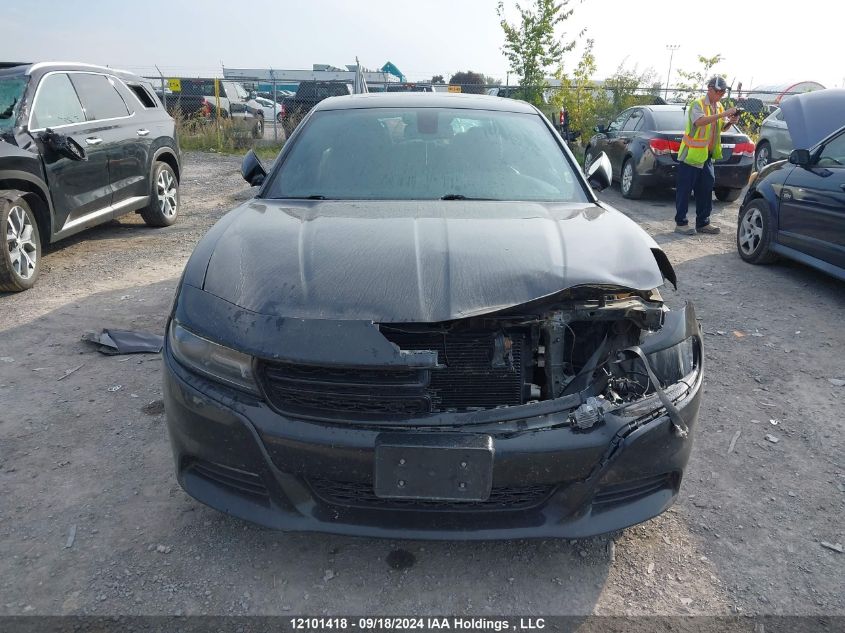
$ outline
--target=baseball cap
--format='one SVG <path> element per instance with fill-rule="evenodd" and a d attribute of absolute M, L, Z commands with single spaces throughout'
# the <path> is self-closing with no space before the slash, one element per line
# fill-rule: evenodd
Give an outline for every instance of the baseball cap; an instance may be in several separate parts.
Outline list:
<path fill-rule="evenodd" d="M 707 83 L 707 88 L 713 88 L 718 91 L 726 91 L 728 87 L 725 78 L 717 75 L 710 78 Z"/>

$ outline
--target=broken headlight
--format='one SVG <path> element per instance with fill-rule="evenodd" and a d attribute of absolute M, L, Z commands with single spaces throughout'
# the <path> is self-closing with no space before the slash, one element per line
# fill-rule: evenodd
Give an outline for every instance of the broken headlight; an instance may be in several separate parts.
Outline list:
<path fill-rule="evenodd" d="M 678 344 L 668 348 L 647 355 L 649 365 L 663 387 L 676 383 L 693 371 L 696 365 L 694 339 L 690 337 Z"/>
<path fill-rule="evenodd" d="M 252 357 L 227 347 L 218 344 L 196 335 L 172 321 L 169 330 L 169 344 L 174 356 L 181 364 L 194 371 L 210 378 L 226 384 L 255 394 L 259 393 L 252 368 Z"/>

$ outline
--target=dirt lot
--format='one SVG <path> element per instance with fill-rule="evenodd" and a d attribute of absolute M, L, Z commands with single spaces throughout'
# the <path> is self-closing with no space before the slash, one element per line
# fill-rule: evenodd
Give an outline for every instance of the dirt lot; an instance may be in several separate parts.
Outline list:
<path fill-rule="evenodd" d="M 193 501 L 176 485 L 162 410 L 160 363 L 158 356 L 104 357 L 79 340 L 82 332 L 108 327 L 161 332 L 179 274 L 195 243 L 226 210 L 252 195 L 238 175 L 239 158 L 192 154 L 185 157 L 181 220 L 168 229 L 147 229 L 135 215 L 90 231 L 53 248 L 44 259 L 43 277 L 33 290 L 0 299 L 0 614 L 432 614 L 845 614 L 845 556 L 820 544 L 845 542 L 844 387 L 834 379 L 845 379 L 845 285 L 794 263 L 755 268 L 738 260 L 733 241 L 737 205 L 718 204 L 714 220 L 723 235 L 687 238 L 672 233 L 673 201 L 668 193 L 634 203 L 621 198 L 616 187 L 600 196 L 639 221 L 663 246 L 679 272 L 679 291 L 664 291 L 672 308 L 694 300 L 706 334 L 706 387 L 693 454 L 677 506 L 661 517 L 612 536 L 578 541 L 521 541 L 465 544 L 374 540 L 317 535 L 285 535 L 228 518 Z M 409 551 L 411 566 L 394 568 L 395 550 Z"/>

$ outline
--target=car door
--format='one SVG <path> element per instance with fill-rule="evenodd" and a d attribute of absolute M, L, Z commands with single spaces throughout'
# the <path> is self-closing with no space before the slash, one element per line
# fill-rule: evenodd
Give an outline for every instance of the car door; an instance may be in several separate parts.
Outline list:
<path fill-rule="evenodd" d="M 134 106 L 131 115 L 126 98 L 118 90 L 119 79 L 99 73 L 85 72 L 72 72 L 69 76 L 80 98 L 88 120 L 95 126 L 91 128 L 92 137 L 85 139 L 88 146 L 97 144 L 99 149 L 106 151 L 109 163 L 109 181 L 112 192 L 111 203 L 119 214 L 121 208 L 135 202 L 141 197 L 149 194 L 144 144 L 138 132 L 144 129 L 138 123 L 134 114 Z"/>
<path fill-rule="evenodd" d="M 629 115 L 623 124 L 618 136 L 618 141 L 620 148 L 620 166 L 629 150 L 631 143 L 636 135 L 637 131 L 643 126 L 643 111 L 640 107 L 631 110 Z"/>
<path fill-rule="evenodd" d="M 234 118 L 238 118 L 243 119 L 247 117 L 247 112 L 246 97 L 248 96 L 243 88 L 235 82 L 227 81 L 220 82 L 228 101 L 230 114 Z M 241 88 L 240 92 L 237 88 Z"/>
<path fill-rule="evenodd" d="M 613 174 L 614 178 L 619 178 L 621 174 L 622 161 L 624 156 L 625 145 L 622 139 L 622 130 L 632 110 L 629 109 L 623 112 L 609 124 L 605 131 L 605 150 L 611 162 Z"/>
<path fill-rule="evenodd" d="M 795 167 L 785 180 L 781 193 L 778 242 L 845 269 L 845 131 L 841 131 L 838 135 L 826 142 L 815 160 L 809 167 Z"/>
<path fill-rule="evenodd" d="M 89 220 L 110 213 L 111 191 L 109 177 L 107 148 L 100 143 L 87 141 L 98 138 L 97 123 L 86 120 L 85 112 L 67 72 L 52 72 L 43 76 L 37 86 L 27 129 L 35 141 L 42 158 L 54 207 L 53 232 L 68 231 Z M 86 150 L 86 161 L 77 161 L 60 155 L 49 147 L 44 138 L 47 130 L 71 138 Z"/>

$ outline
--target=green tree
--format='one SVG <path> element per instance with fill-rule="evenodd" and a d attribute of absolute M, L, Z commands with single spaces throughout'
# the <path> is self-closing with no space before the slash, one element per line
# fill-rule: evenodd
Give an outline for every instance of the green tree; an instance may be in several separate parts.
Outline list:
<path fill-rule="evenodd" d="M 505 18 L 504 0 L 499 0 L 497 11 L 506 41 L 501 49 L 508 60 L 512 71 L 520 78 L 520 86 L 524 89 L 525 99 L 537 105 L 541 105 L 543 92 L 547 88 L 546 75 L 548 69 L 556 64 L 560 64 L 564 53 L 573 50 L 576 41 L 566 43 L 556 35 L 556 27 L 573 15 L 573 9 L 567 7 L 571 0 L 534 0 L 534 7 L 526 9 L 517 3 L 516 7 L 521 19 L 515 25 L 508 22 Z"/>
<path fill-rule="evenodd" d="M 608 91 L 614 114 L 635 105 L 654 104 L 655 91 L 659 91 L 660 83 L 654 70 L 650 68 L 640 72 L 635 64 L 632 68 L 627 68 L 623 61 L 612 75 L 604 81 L 604 87 Z"/>
<path fill-rule="evenodd" d="M 612 105 L 605 89 L 598 85 L 592 78 L 596 71 L 596 62 L 593 52 L 594 40 L 587 38 L 585 47 L 579 60 L 571 76 L 566 75 L 562 67 L 559 69 L 557 75 L 561 82 L 561 88 L 552 99 L 552 103 L 557 107 L 563 107 L 568 111 L 570 131 L 580 133 L 582 139 L 589 138 L 599 118 L 600 114 L 612 110 Z"/>
<path fill-rule="evenodd" d="M 431 84 L 444 84 L 445 82 L 443 75 L 434 75 L 431 79 Z"/>
<path fill-rule="evenodd" d="M 687 103 L 702 95 L 706 87 L 706 82 L 715 72 L 715 68 L 723 59 L 720 53 L 712 57 L 706 57 L 702 55 L 698 55 L 699 69 L 692 71 L 678 70 L 677 73 L 680 78 L 676 83 L 674 95 L 675 100 Z"/>
<path fill-rule="evenodd" d="M 495 77 L 485 75 L 485 83 L 488 85 L 502 85 L 504 82 L 500 79 L 502 78 L 493 78 Z"/>
<path fill-rule="evenodd" d="M 455 84 L 461 86 L 461 91 L 465 93 L 476 94 L 485 94 L 485 78 L 483 74 L 469 71 L 459 71 L 452 75 L 448 84 Z"/>

